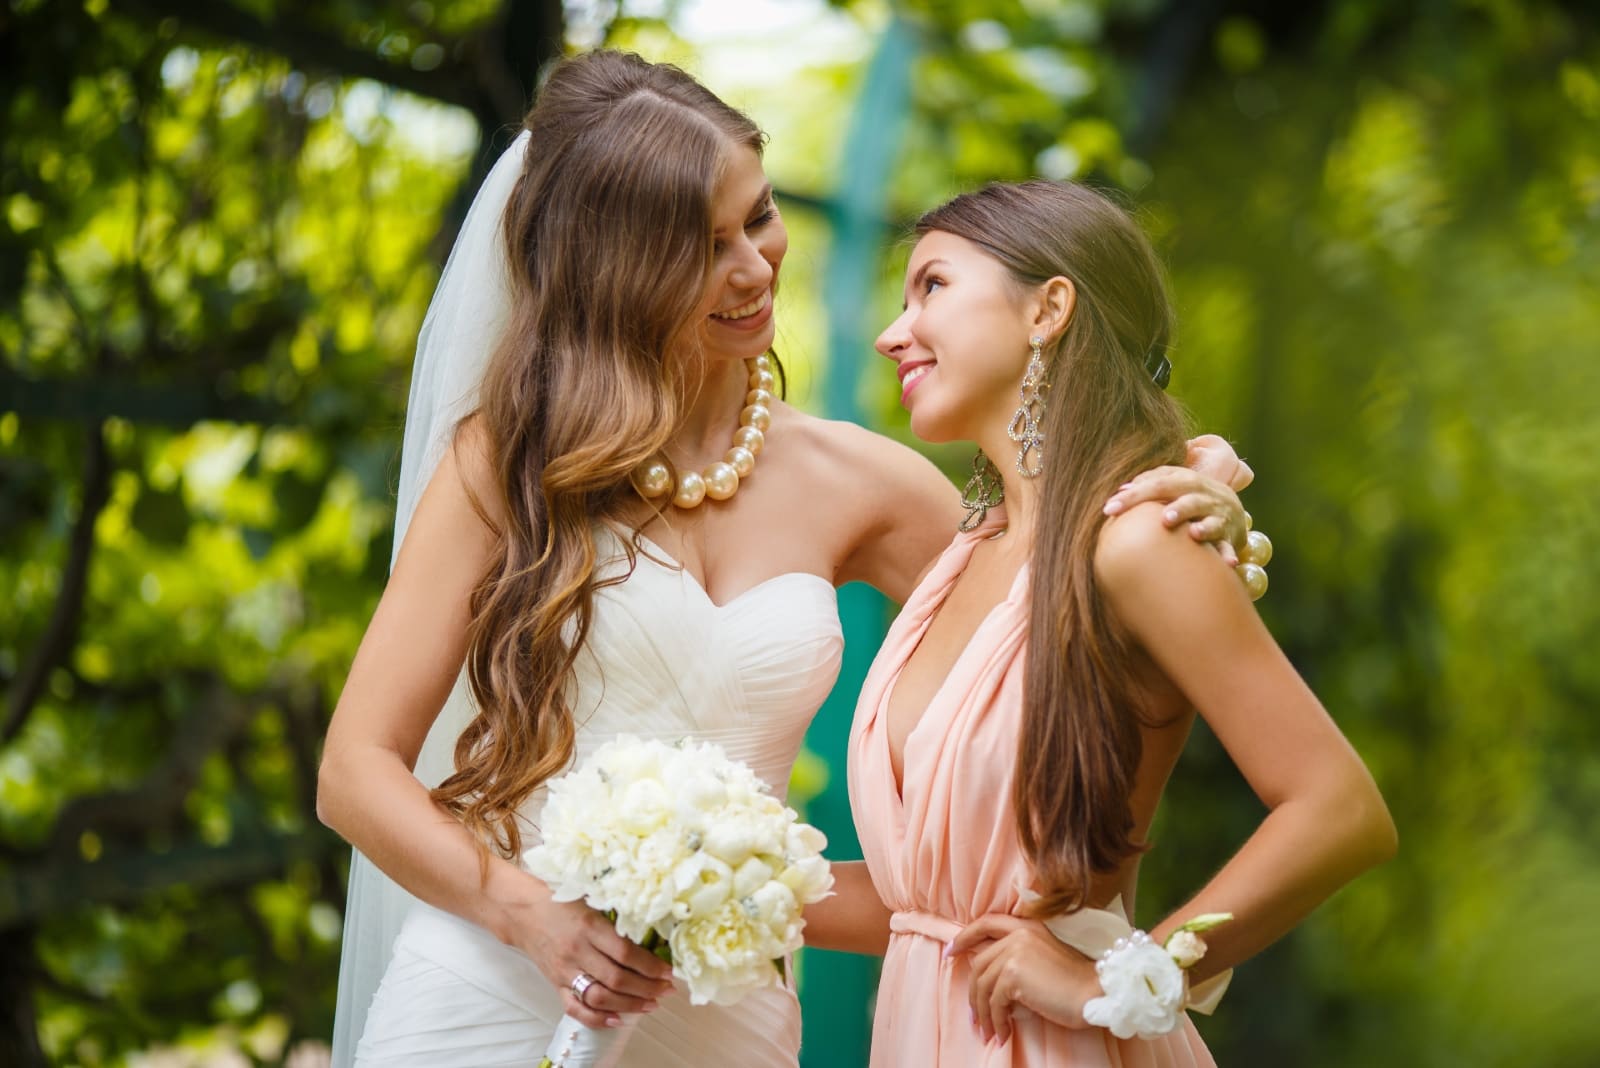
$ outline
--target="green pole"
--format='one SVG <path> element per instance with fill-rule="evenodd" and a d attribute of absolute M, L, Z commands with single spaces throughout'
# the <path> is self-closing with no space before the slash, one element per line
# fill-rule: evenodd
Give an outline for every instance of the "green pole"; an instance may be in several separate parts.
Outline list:
<path fill-rule="evenodd" d="M 824 292 L 829 319 L 825 412 L 832 418 L 863 422 L 857 387 L 876 328 L 869 318 L 883 243 L 889 184 L 909 108 L 911 70 L 919 48 L 914 29 L 897 15 L 890 22 L 867 69 L 842 155 L 842 178 L 831 206 L 832 241 Z M 884 634 L 893 607 L 880 593 L 856 582 L 838 591 L 845 641 L 844 659 L 838 681 L 807 736 L 808 747 L 825 761 L 829 770 L 827 787 L 808 807 L 808 817 L 828 835 L 833 859 L 859 859 L 860 849 L 850 813 L 845 777 L 848 732 L 862 681 Z M 805 949 L 801 989 L 803 1032 L 801 1068 L 849 1068 L 867 1063 L 878 962 L 870 957 Z"/>

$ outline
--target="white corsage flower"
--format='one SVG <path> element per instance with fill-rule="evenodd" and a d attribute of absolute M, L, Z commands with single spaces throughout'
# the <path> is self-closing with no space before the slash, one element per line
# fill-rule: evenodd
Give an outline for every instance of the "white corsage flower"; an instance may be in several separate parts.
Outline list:
<path fill-rule="evenodd" d="M 1159 1037 L 1175 1030 L 1192 995 L 1184 972 L 1204 957 L 1207 948 L 1199 933 L 1232 921 L 1232 913 L 1213 913 L 1197 916 L 1180 926 L 1167 940 L 1164 946 L 1156 944 L 1145 932 L 1136 930 L 1118 939 L 1101 956 L 1095 967 L 1104 995 L 1087 1001 L 1082 1012 L 1086 1023 L 1108 1029 L 1119 1039 Z M 1211 988 L 1196 1010 L 1209 1012 L 1227 985 L 1225 976 L 1201 985 Z"/>
<path fill-rule="evenodd" d="M 1084 1004 L 1083 1015 L 1086 1023 L 1109 1029 L 1117 1038 L 1152 1037 L 1168 1034 L 1178 1025 L 1185 993 L 1183 972 L 1167 951 L 1141 931 L 1136 931 L 1129 938 L 1121 939 L 1095 964 L 1103 995 Z"/>

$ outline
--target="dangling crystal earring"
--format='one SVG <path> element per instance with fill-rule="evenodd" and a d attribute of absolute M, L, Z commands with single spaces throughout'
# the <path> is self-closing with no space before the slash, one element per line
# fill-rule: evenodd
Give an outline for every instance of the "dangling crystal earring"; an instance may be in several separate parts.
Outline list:
<path fill-rule="evenodd" d="M 971 475 L 963 490 L 961 504 L 968 511 L 958 527 L 961 532 L 971 531 L 982 523 L 988 510 L 1002 503 L 1004 498 L 1004 486 L 998 470 L 980 449 L 974 456 Z"/>
<path fill-rule="evenodd" d="M 1020 446 L 1016 457 L 1016 470 L 1025 478 L 1035 478 L 1042 472 L 1044 436 L 1039 424 L 1045 409 L 1045 396 L 1049 386 L 1044 380 L 1045 369 L 1041 351 L 1043 338 L 1036 336 L 1030 339 L 1031 353 L 1020 390 L 1020 404 L 1008 428 L 1008 437 Z"/>

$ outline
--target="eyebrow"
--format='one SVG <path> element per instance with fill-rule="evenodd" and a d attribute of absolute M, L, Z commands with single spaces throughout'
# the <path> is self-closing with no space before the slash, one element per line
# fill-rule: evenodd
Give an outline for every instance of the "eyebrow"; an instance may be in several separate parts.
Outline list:
<path fill-rule="evenodd" d="M 938 257 L 927 261 L 920 265 L 907 286 L 907 291 L 918 288 L 928 273 L 937 265 L 948 267 L 948 262 Z M 908 302 L 903 296 L 902 305 L 902 311 L 906 309 Z"/>
<path fill-rule="evenodd" d="M 772 196 L 773 188 L 769 181 L 764 186 L 745 215 L 747 219 L 753 216 L 758 208 Z M 718 226 L 712 233 L 720 234 L 727 228 Z"/>

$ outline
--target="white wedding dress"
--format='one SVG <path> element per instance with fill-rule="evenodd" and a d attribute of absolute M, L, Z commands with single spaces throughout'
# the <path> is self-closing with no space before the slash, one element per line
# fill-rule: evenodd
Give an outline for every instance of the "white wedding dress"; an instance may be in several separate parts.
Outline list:
<path fill-rule="evenodd" d="M 572 704 L 577 724 L 577 762 L 621 732 L 668 739 L 690 736 L 718 743 L 733 758 L 745 762 L 782 797 L 809 722 L 836 680 L 844 642 L 832 583 L 814 573 L 779 574 L 720 606 L 660 548 L 646 541 L 631 578 L 597 592 L 591 632 L 577 662 Z M 475 1068 L 537 1064 L 563 1011 L 560 996 L 526 956 L 458 917 L 417 902 L 404 919 L 389 964 L 371 1004 L 354 1063 L 372 1068 Z M 799 1007 L 792 989 L 768 987 L 732 1006 L 692 1006 L 682 991 L 668 996 L 633 1030 L 620 1064 L 640 1068 L 794 1068 L 800 1043 Z M 599 528 L 601 551 L 616 551 L 600 568 L 605 575 L 623 573 L 627 564 L 616 536 Z M 536 843 L 542 789 L 522 809 L 526 847 Z"/>

